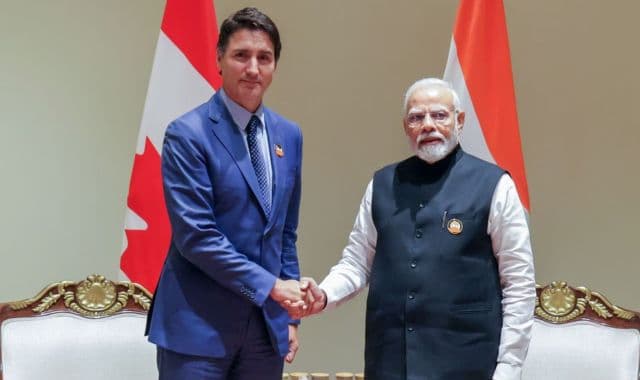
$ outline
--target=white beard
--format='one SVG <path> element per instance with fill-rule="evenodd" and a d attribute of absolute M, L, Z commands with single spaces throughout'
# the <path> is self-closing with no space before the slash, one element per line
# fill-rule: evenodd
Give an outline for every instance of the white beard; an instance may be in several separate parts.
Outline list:
<path fill-rule="evenodd" d="M 421 159 L 430 164 L 432 164 L 442 159 L 452 152 L 458 144 L 460 140 L 461 131 L 456 122 L 456 124 L 449 138 L 443 142 L 429 145 L 420 145 L 420 142 L 427 137 L 432 137 L 445 138 L 440 133 L 436 132 L 426 135 L 420 135 L 415 142 L 414 149 L 414 153 Z"/>

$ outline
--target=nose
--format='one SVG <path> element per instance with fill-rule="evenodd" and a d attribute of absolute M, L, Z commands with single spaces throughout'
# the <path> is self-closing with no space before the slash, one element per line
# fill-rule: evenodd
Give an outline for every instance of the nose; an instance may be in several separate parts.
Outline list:
<path fill-rule="evenodd" d="M 258 74 L 259 72 L 258 67 L 258 63 L 257 58 L 253 57 L 247 61 L 246 72 L 251 75 L 254 76 Z"/>
<path fill-rule="evenodd" d="M 436 130 L 436 126 L 432 118 L 427 114 L 421 126 L 421 131 L 425 131 L 430 132 L 434 130 Z"/>

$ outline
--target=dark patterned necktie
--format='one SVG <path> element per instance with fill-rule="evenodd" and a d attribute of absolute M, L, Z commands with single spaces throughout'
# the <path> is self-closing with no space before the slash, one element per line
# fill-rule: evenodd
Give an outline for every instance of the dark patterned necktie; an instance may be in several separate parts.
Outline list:
<path fill-rule="evenodd" d="M 248 146 L 252 164 L 259 184 L 267 215 L 269 215 L 271 210 L 271 201 L 269 189 L 269 183 L 267 175 L 266 165 L 262 155 L 260 146 L 257 140 L 257 129 L 260 125 L 261 122 L 257 116 L 253 115 L 250 120 L 246 129 Z"/>

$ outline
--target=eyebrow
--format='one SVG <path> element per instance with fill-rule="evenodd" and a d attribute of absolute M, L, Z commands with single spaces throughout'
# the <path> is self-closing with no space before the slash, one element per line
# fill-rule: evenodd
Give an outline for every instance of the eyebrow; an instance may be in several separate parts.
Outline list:
<path fill-rule="evenodd" d="M 229 50 L 233 51 L 251 51 L 254 49 L 247 47 L 237 47 Z M 265 53 L 274 54 L 273 50 L 269 49 L 258 49 L 257 51 L 261 53 Z"/>
<path fill-rule="evenodd" d="M 444 110 L 445 111 L 449 111 L 451 110 L 447 107 L 443 105 L 434 105 L 436 106 L 426 107 L 416 107 L 410 108 L 407 112 L 407 114 L 416 113 L 429 112 L 440 111 Z"/>

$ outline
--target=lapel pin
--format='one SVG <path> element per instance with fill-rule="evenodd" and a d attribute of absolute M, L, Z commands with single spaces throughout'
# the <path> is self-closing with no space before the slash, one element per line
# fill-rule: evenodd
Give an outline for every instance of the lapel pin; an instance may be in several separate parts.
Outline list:
<path fill-rule="evenodd" d="M 461 233 L 463 229 L 463 224 L 461 220 L 455 218 L 451 218 L 447 223 L 447 228 L 450 233 L 454 235 L 457 235 Z"/>
<path fill-rule="evenodd" d="M 275 144 L 275 153 L 278 157 L 282 157 L 284 156 L 284 152 L 280 144 Z"/>

